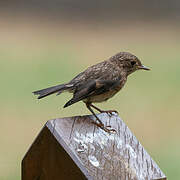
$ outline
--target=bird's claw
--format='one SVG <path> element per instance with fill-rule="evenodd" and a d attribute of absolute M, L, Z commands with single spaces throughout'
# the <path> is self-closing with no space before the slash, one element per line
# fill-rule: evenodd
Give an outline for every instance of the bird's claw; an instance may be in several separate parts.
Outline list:
<path fill-rule="evenodd" d="M 110 116 L 114 115 L 112 114 L 114 113 L 118 114 L 119 113 L 115 110 L 108 110 L 106 111 L 102 111 L 102 113 L 105 113 L 109 115 Z"/>
<path fill-rule="evenodd" d="M 110 133 L 116 133 L 116 130 L 112 128 L 108 129 L 107 126 L 103 128 L 104 131 Z"/>
<path fill-rule="evenodd" d="M 105 127 L 103 123 L 101 123 L 103 124 L 94 122 L 92 123 L 99 127 L 106 132 L 110 133 L 114 133 L 117 131 L 115 129 L 111 128 L 111 125 L 106 126 Z"/>

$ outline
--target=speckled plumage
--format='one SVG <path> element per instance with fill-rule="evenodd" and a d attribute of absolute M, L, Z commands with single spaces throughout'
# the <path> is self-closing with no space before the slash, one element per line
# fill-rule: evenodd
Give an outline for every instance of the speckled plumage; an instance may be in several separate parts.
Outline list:
<path fill-rule="evenodd" d="M 142 65 L 139 59 L 135 56 L 130 53 L 126 52 L 121 52 L 117 54 L 104 61 L 92 66 L 88 68 L 84 71 L 79 74 L 68 83 L 51 87 L 43 90 L 35 91 L 34 94 L 39 95 L 38 99 L 40 99 L 54 93 L 60 94 L 64 91 L 67 91 L 73 93 L 73 98 L 66 103 L 64 107 L 67 107 L 77 102 L 82 100 L 86 105 L 91 112 L 95 115 L 100 124 L 104 127 L 91 108 L 92 107 L 101 112 L 105 112 L 91 104 L 93 103 L 105 101 L 114 96 L 123 87 L 127 80 L 127 76 L 139 69 L 150 70 Z"/>

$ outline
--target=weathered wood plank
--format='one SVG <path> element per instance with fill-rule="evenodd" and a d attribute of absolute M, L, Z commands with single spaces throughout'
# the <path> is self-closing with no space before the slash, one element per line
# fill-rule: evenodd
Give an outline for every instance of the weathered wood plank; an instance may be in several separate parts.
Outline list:
<path fill-rule="evenodd" d="M 101 179 L 106 180 L 143 180 L 162 179 L 166 179 L 166 177 L 157 165 L 152 159 L 140 143 L 121 119 L 115 114 L 111 118 L 106 114 L 98 114 L 99 118 L 107 125 L 109 125 L 116 130 L 116 133 L 109 134 L 92 124 L 94 117 L 92 116 L 87 116 L 55 119 L 47 122 L 44 128 L 26 155 L 23 161 L 23 180 L 31 180 L 27 178 L 28 171 L 33 167 L 35 168 L 33 177 L 38 177 L 39 170 L 43 176 L 53 177 L 53 179 L 61 179 L 58 173 L 68 175 L 74 172 L 74 174 L 68 179 L 92 179 L 97 180 Z M 46 174 L 57 174 L 52 176 Z M 36 161 L 35 165 L 34 165 L 32 161 Z M 67 163 L 63 164 L 68 159 Z M 44 146 L 43 149 L 39 147 Z M 47 179 L 45 178 L 39 178 L 42 179 Z M 43 168 L 45 172 L 43 173 Z"/>

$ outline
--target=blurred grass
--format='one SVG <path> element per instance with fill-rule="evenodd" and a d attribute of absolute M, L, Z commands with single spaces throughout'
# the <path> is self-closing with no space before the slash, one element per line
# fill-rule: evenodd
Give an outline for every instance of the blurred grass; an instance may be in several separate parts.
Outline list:
<path fill-rule="evenodd" d="M 164 30 L 163 25 L 158 27 L 152 24 L 147 27 L 143 24 L 139 27 L 126 25 L 125 27 L 119 26 L 113 29 L 109 29 L 105 25 L 99 26 L 86 27 L 69 23 L 56 26 L 46 24 L 42 27 L 32 23 L 29 25 L 16 22 L 16 28 L 11 31 L 14 24 L 5 22 L 4 30 L 5 34 L 1 33 L 2 43 L 0 47 L 0 80 L 1 84 L 0 103 L 1 108 L 0 113 L 1 118 L 0 135 L 1 148 L 0 153 L 0 179 L 7 180 L 20 178 L 20 163 L 26 151 L 46 121 L 53 118 L 83 114 L 90 114 L 81 102 L 66 109 L 62 108 L 65 103 L 72 95 L 66 94 L 59 96 L 51 96 L 39 101 L 35 99 L 31 92 L 36 90 L 68 81 L 77 74 L 88 66 L 100 61 L 120 51 L 129 51 L 137 55 L 142 61 L 146 65 L 152 68 L 151 72 L 138 71 L 128 78 L 128 82 L 121 92 L 114 98 L 98 106 L 104 109 L 117 109 L 120 115 L 125 121 L 133 132 L 159 165 L 169 179 L 180 179 L 180 174 L 178 169 L 180 165 L 180 159 L 179 150 L 180 146 L 179 139 L 180 135 L 179 130 L 180 125 L 179 116 L 180 82 L 179 84 L 180 68 L 180 55 L 178 51 L 180 44 L 178 40 L 179 27 Z M 146 28 L 143 31 L 141 27 Z"/>

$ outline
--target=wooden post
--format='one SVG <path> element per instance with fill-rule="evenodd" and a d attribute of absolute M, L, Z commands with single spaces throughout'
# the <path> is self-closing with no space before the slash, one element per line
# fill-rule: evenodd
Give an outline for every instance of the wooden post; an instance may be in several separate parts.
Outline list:
<path fill-rule="evenodd" d="M 89 179 L 100 180 L 153 180 L 151 179 L 165 180 L 166 178 L 164 174 L 125 124 L 120 118 L 120 117 L 115 114 L 111 117 L 104 113 L 97 115 L 102 120 L 104 124 L 109 125 L 116 130 L 116 133 L 109 134 L 91 123 L 95 120 L 93 116 L 82 116 L 56 119 L 48 121 L 25 156 L 22 162 L 22 180 L 58 180 L 62 179 L 73 180 Z"/>

